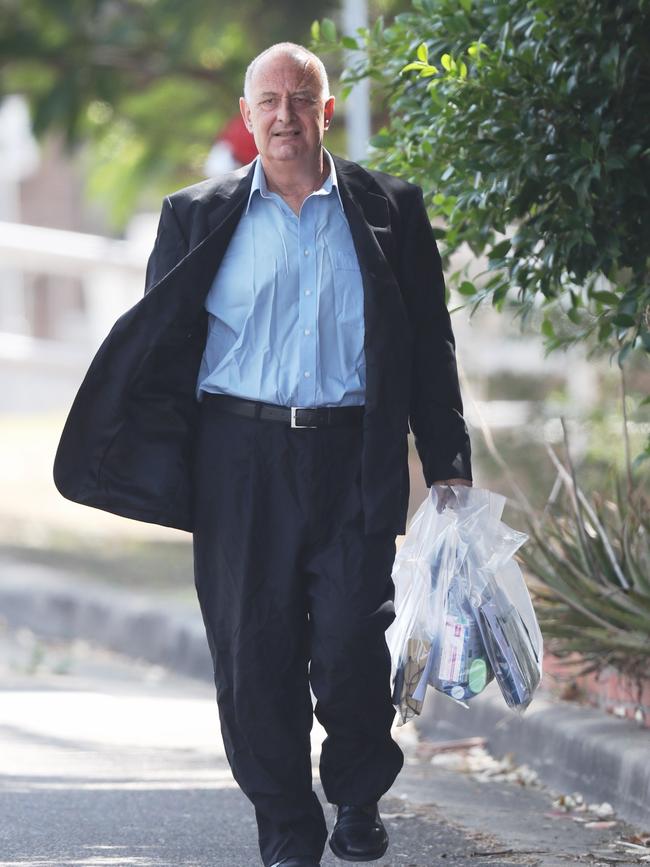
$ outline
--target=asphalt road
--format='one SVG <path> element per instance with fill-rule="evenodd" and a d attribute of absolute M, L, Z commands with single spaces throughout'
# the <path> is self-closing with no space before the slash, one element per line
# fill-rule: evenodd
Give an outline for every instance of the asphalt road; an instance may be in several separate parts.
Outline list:
<path fill-rule="evenodd" d="M 0 867 L 61 867 L 107 865 L 114 867 L 241 867 L 260 864 L 252 809 L 233 781 L 222 749 L 213 688 L 208 684 L 179 677 L 153 665 L 137 663 L 79 642 L 67 644 L 38 641 L 30 632 L 0 629 Z M 620 823 L 608 830 L 588 828 L 587 815 L 579 821 L 552 808 L 552 794 L 534 786 L 500 780 L 480 782 L 463 767 L 463 753 L 458 753 L 457 770 L 433 765 L 417 746 L 412 723 L 396 731 L 407 754 L 406 767 L 380 806 L 393 844 L 377 867 L 431 867 L 435 865 L 587 864 L 644 863 L 627 857 L 615 841 L 634 832 Z M 322 867 L 341 864 L 327 849 Z M 313 742 L 315 764 L 322 733 L 315 728 Z"/>

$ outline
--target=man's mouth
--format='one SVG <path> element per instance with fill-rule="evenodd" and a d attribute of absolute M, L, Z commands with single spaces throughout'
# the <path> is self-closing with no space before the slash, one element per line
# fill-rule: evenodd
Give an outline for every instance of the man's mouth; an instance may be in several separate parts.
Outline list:
<path fill-rule="evenodd" d="M 277 132 L 273 134 L 274 136 L 285 137 L 289 137 L 296 136 L 300 134 L 300 131 L 286 131 L 284 132 Z"/>

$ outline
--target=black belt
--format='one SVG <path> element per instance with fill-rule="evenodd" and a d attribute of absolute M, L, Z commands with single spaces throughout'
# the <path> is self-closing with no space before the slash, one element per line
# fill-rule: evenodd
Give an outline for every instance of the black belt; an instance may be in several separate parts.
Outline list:
<path fill-rule="evenodd" d="M 328 426 L 349 426 L 361 424 L 364 412 L 364 406 L 358 405 L 327 407 L 328 406 L 310 408 L 300 407 L 289 407 L 236 397 L 226 394 L 203 391 L 203 401 L 216 409 L 256 419 L 278 421 L 288 424 L 293 428 L 312 428 Z"/>

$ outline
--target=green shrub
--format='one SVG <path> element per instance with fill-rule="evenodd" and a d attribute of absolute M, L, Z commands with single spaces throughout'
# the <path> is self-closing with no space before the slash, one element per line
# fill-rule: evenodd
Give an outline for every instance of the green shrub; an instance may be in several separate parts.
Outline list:
<path fill-rule="evenodd" d="M 445 228 L 437 231 L 447 255 L 467 243 L 475 255 L 487 254 L 490 267 L 480 282 L 457 276 L 458 288 L 471 304 L 489 298 L 494 305 L 514 304 L 522 317 L 537 316 L 549 349 L 589 338 L 618 353 L 621 362 L 634 347 L 650 353 L 650 4 L 644 0 L 583 0 L 569 4 L 558 0 L 413 0 L 413 11 L 399 15 L 389 27 L 382 24 L 339 39 L 331 21 L 313 27 L 314 46 L 320 51 L 359 48 L 342 74 L 344 88 L 369 75 L 388 105 L 389 123 L 374 137 L 373 165 L 422 185 L 433 217 L 444 218 Z"/>

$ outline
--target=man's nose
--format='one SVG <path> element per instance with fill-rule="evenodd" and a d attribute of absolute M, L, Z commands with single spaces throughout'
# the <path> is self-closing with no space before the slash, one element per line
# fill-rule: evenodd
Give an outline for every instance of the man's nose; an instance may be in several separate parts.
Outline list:
<path fill-rule="evenodd" d="M 286 95 L 280 98 L 277 113 L 277 119 L 285 123 L 291 120 L 293 116 L 293 103 L 290 96 Z"/>

